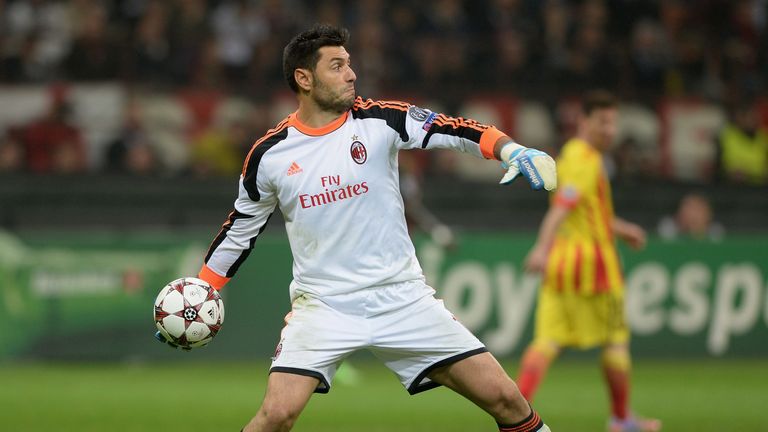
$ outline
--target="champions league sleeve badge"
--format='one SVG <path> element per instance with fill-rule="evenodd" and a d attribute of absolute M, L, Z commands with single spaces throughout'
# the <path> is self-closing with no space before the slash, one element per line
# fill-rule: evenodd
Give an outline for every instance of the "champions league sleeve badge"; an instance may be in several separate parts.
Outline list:
<path fill-rule="evenodd" d="M 408 114 L 410 117 L 418 122 L 423 122 L 422 129 L 428 132 L 438 113 L 436 113 L 413 105 L 409 107 Z"/>
<path fill-rule="evenodd" d="M 427 119 L 429 115 L 429 111 L 423 109 L 413 105 L 409 107 L 408 113 L 410 117 L 419 122 L 423 122 Z"/>

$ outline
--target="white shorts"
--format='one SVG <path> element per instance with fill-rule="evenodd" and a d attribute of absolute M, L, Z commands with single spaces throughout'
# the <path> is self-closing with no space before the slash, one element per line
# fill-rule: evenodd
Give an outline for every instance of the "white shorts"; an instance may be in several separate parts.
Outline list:
<path fill-rule="evenodd" d="M 327 393 L 337 368 L 347 356 L 360 349 L 368 349 L 399 377 L 401 382 L 411 395 L 439 386 L 426 377 L 432 370 L 487 351 L 484 345 L 445 308 L 442 301 L 426 295 L 392 309 L 381 307 L 393 298 L 402 298 L 400 291 L 413 289 L 412 282 L 370 288 L 346 295 L 339 303 L 343 305 L 343 312 L 320 299 L 303 294 L 293 302 L 291 314 L 283 331 L 269 372 L 283 372 L 315 377 L 320 380 L 316 393 Z"/>

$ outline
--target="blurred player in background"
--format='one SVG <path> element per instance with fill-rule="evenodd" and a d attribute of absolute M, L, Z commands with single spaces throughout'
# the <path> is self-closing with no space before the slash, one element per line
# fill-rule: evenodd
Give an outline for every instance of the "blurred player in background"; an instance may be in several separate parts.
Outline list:
<path fill-rule="evenodd" d="M 537 241 L 527 257 L 525 265 L 529 271 L 544 273 L 537 306 L 534 339 L 525 352 L 517 381 L 524 396 L 531 400 L 551 363 L 565 346 L 583 349 L 602 347 L 602 366 L 610 395 L 612 416 L 609 422 L 609 432 L 660 431 L 660 421 L 634 417 L 629 409 L 630 373 L 629 331 L 624 318 L 623 278 L 614 238 L 618 237 L 637 250 L 644 247 L 646 238 L 643 228 L 614 216 L 610 185 L 603 164 L 603 154 L 611 148 L 617 129 L 617 103 L 611 94 L 599 91 L 585 95 L 577 135 L 565 144 L 557 161 L 559 187 L 542 222 Z"/>
<path fill-rule="evenodd" d="M 508 170 L 501 183 L 508 183 L 522 173 L 534 189 L 553 189 L 556 184 L 555 163 L 547 154 L 518 145 L 498 129 L 461 118 L 453 118 L 401 102 L 364 100 L 355 94 L 356 77 L 345 47 L 348 31 L 321 24 L 296 36 L 284 49 L 283 62 L 286 80 L 298 97 L 299 108 L 255 143 L 245 161 L 235 207 L 209 250 L 199 277 L 220 290 L 243 263 L 274 210 L 279 206 L 284 218 L 294 260 L 290 297 L 293 304 L 274 357 L 262 406 L 244 431 L 289 431 L 313 393 L 327 393 L 337 368 L 348 355 L 360 349 L 368 349 L 396 373 L 411 395 L 443 384 L 465 397 L 493 416 L 500 431 L 528 432 L 549 430 L 485 346 L 448 312 L 426 283 L 407 230 L 398 180 L 398 150 L 450 148 L 488 159 L 502 160 Z"/>

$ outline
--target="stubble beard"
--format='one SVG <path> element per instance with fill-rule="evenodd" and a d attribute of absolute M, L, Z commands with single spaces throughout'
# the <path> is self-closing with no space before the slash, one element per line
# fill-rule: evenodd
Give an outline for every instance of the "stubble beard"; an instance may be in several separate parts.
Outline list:
<path fill-rule="evenodd" d="M 340 115 L 341 114 L 348 111 L 353 106 L 356 95 L 353 92 L 351 96 L 346 96 L 333 91 L 332 89 L 317 79 L 316 84 L 314 88 L 313 99 L 317 106 L 324 111 L 332 112 Z"/>

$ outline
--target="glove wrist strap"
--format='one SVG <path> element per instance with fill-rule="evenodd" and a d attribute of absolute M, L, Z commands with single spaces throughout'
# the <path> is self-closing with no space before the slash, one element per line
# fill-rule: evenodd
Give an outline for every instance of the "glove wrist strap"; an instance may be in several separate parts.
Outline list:
<path fill-rule="evenodd" d="M 500 158 L 502 162 L 508 163 L 516 157 L 523 151 L 527 149 L 526 147 L 520 145 L 514 141 L 510 141 L 501 148 L 500 154 Z"/>

